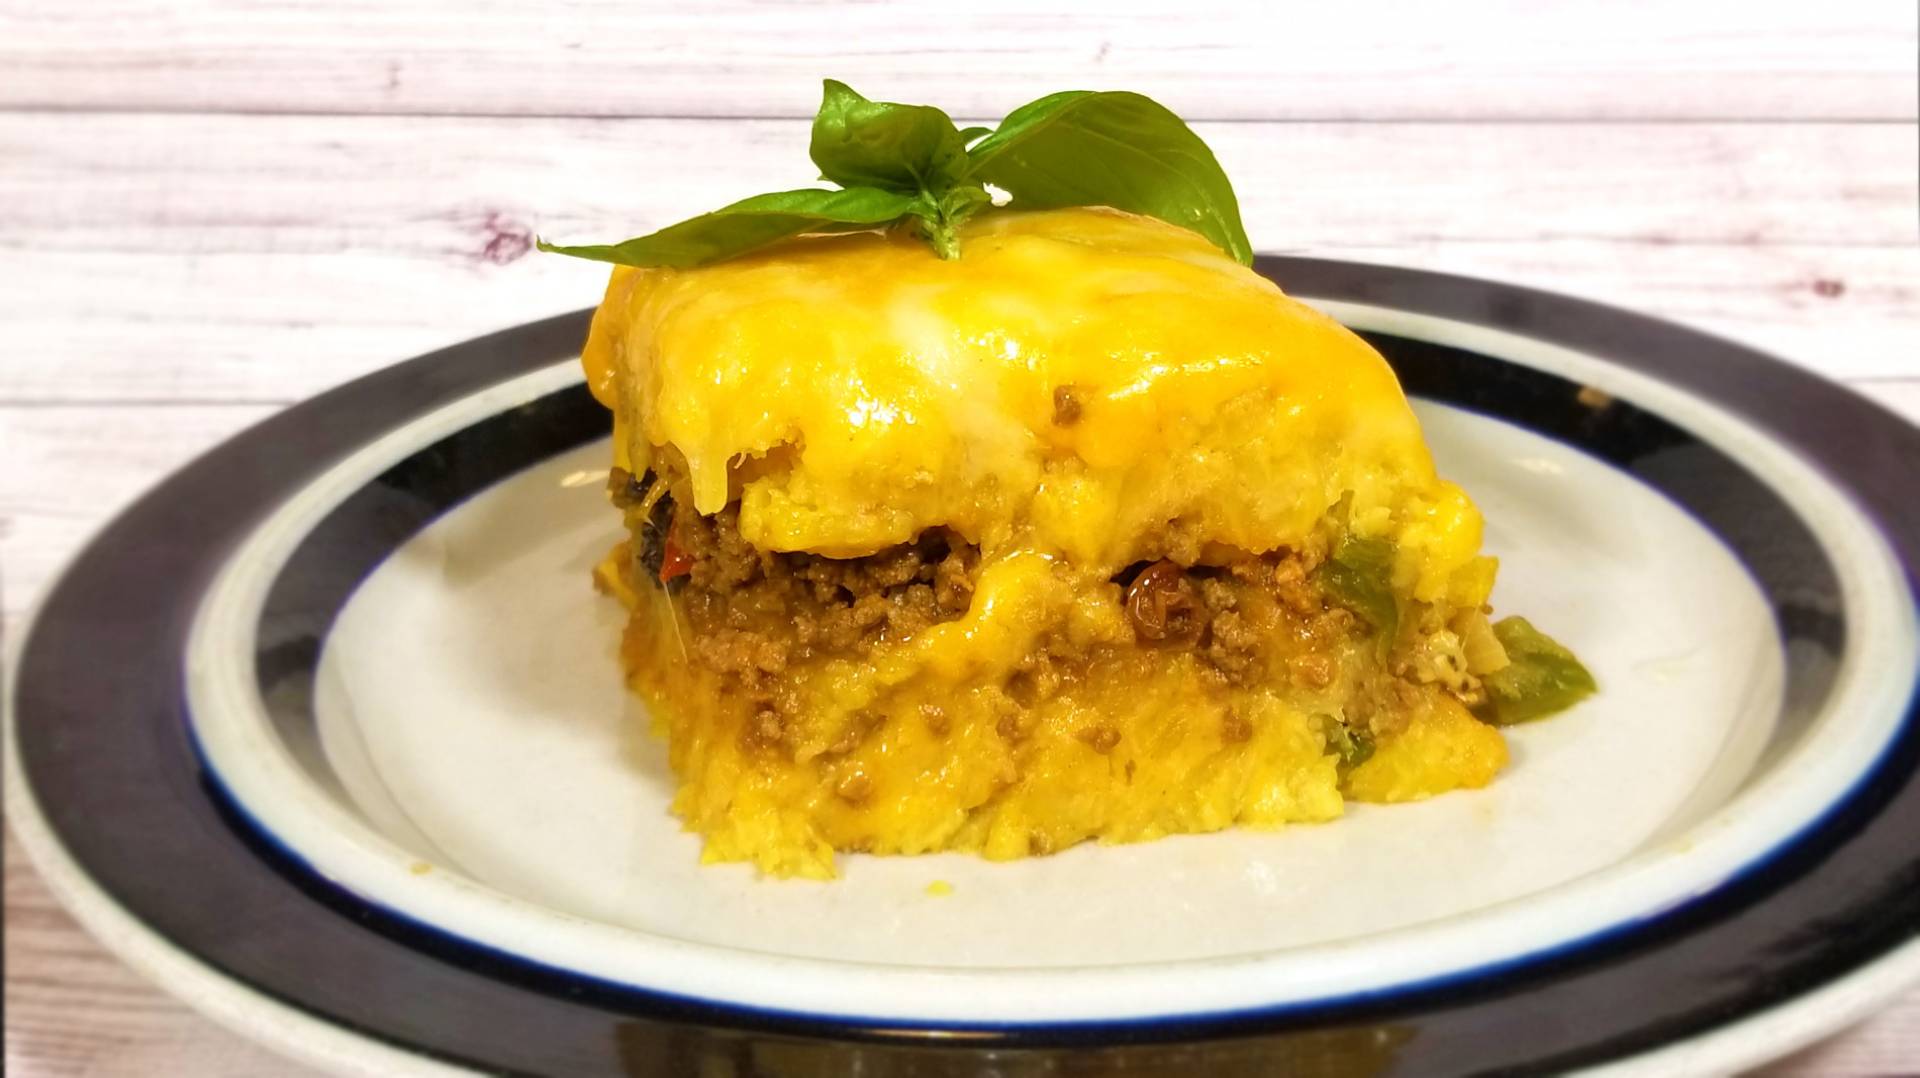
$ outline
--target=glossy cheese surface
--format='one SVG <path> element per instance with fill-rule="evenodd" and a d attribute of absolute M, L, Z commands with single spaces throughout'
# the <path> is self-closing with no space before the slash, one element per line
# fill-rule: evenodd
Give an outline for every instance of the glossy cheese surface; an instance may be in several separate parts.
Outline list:
<path fill-rule="evenodd" d="M 942 525 L 979 544 L 989 566 L 1027 552 L 1102 576 L 1182 541 L 1187 549 L 1259 552 L 1300 544 L 1343 497 L 1353 531 L 1395 541 L 1398 585 L 1424 599 L 1438 598 L 1478 551 L 1481 518 L 1459 489 L 1437 478 L 1418 426 L 1389 367 L 1365 342 L 1188 231 L 1107 209 L 985 214 L 964 228 L 961 258 L 942 262 L 915 238 L 875 233 L 807 238 L 710 267 L 686 271 L 615 269 L 583 357 L 594 392 L 616 412 L 619 463 L 638 473 L 665 446 L 683 456 L 699 513 L 740 501 L 740 532 L 758 548 L 842 557 L 870 554 Z"/>

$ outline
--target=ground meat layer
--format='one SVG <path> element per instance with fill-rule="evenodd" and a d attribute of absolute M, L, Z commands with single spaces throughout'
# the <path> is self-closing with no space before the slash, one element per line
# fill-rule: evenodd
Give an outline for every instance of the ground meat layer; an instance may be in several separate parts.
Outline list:
<path fill-rule="evenodd" d="M 706 517 L 683 509 L 670 486 L 618 473 L 613 486 L 633 534 L 634 577 L 658 582 L 672 591 L 690 630 L 689 659 L 715 672 L 756 710 L 755 737 L 776 742 L 802 708 L 788 671 L 821 658 L 860 658 L 876 646 L 904 639 L 967 613 L 981 559 L 977 548 L 949 530 L 932 530 L 914 541 L 869 556 L 848 559 L 757 550 L 739 532 L 737 506 Z M 1168 558 L 1131 566 L 1109 583 L 1142 652 L 1190 651 L 1222 686 L 1286 686 L 1304 695 L 1324 697 L 1352 734 L 1368 738 L 1392 732 L 1412 689 L 1375 661 L 1355 662 L 1356 643 L 1368 635 L 1366 622 L 1328 595 L 1316 578 L 1317 556 L 1283 549 L 1216 565 L 1184 566 Z M 1002 686 L 1009 703 L 1008 735 L 1019 733 L 1019 711 L 1045 701 L 1086 673 L 1095 656 L 1055 635 L 1046 635 Z"/>
<path fill-rule="evenodd" d="M 638 576 L 672 588 L 695 639 L 688 643 L 694 660 L 722 674 L 759 707 L 778 713 L 790 713 L 796 705 L 782 690 L 782 674 L 791 667 L 824 657 L 858 657 L 879 644 L 905 639 L 932 625 L 960 617 L 970 606 L 979 550 L 948 531 L 930 531 L 912 542 L 866 557 L 846 559 L 758 550 L 739 533 L 736 505 L 707 517 L 680 508 L 671 491 L 654 497 L 650 480 L 635 481 L 617 473 L 616 501 L 626 508 Z"/>

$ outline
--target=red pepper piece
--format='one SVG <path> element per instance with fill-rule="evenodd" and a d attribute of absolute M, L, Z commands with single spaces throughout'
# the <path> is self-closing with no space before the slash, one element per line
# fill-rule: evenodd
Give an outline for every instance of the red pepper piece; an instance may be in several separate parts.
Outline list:
<path fill-rule="evenodd" d="M 670 529 L 663 546 L 662 562 L 659 578 L 663 583 L 690 573 L 694 560 L 676 541 L 676 532 Z"/>

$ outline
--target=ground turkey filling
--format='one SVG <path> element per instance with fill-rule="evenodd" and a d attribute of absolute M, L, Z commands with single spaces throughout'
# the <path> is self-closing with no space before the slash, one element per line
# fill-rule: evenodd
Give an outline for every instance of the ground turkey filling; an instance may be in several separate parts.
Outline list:
<path fill-rule="evenodd" d="M 740 535 L 736 505 L 707 517 L 682 509 L 690 494 L 649 474 L 636 478 L 616 468 L 609 483 L 614 502 L 626 513 L 636 578 L 662 582 L 673 594 L 693 637 L 687 643 L 692 660 L 715 671 L 757 710 L 747 734 L 758 742 L 778 743 L 802 706 L 786 672 L 817 659 L 859 657 L 878 644 L 895 642 L 967 613 L 980 561 L 978 548 L 946 529 L 929 530 L 916 540 L 869 556 L 845 559 L 756 549 Z M 1170 558 L 1135 564 L 1113 579 L 1141 648 L 1191 650 L 1223 684 L 1242 685 L 1277 676 L 1306 693 L 1327 689 L 1340 674 L 1338 654 L 1368 627 L 1360 617 L 1328 596 L 1315 580 L 1313 555 L 1281 550 L 1217 566 L 1183 566 Z M 1377 669 L 1354 685 L 1345 710 L 1346 735 L 1366 742 L 1395 728 L 1421 677 L 1400 662 Z M 1028 707 L 1047 699 L 1086 669 L 1091 657 L 1058 637 L 1038 645 L 1004 686 L 1010 701 Z"/>

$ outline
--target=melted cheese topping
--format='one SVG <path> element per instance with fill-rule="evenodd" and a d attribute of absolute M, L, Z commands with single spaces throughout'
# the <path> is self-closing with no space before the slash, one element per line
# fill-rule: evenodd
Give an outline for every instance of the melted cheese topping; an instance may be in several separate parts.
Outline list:
<path fill-rule="evenodd" d="M 989 571 L 1024 572 L 1021 554 L 1057 559 L 1099 578 L 1163 550 L 1173 530 L 1199 543 L 1255 553 L 1303 543 L 1343 497 L 1355 532 L 1392 538 L 1399 550 L 1398 584 L 1423 600 L 1444 597 L 1457 570 L 1474 570 L 1481 518 L 1463 493 L 1437 478 L 1418 426 L 1388 365 L 1358 337 L 1184 229 L 1115 211 L 1080 209 L 1035 213 L 989 212 L 962 229 L 962 258 L 941 262 L 916 238 L 875 233 L 806 238 L 701 270 L 615 269 L 583 358 L 594 393 L 616 412 L 619 463 L 638 473 L 663 446 L 684 457 L 699 513 L 713 513 L 738 498 L 741 533 L 758 548 L 857 557 L 909 540 L 927 528 L 947 525 L 981 546 Z M 1056 390 L 1078 402 L 1078 417 L 1056 415 Z"/>

